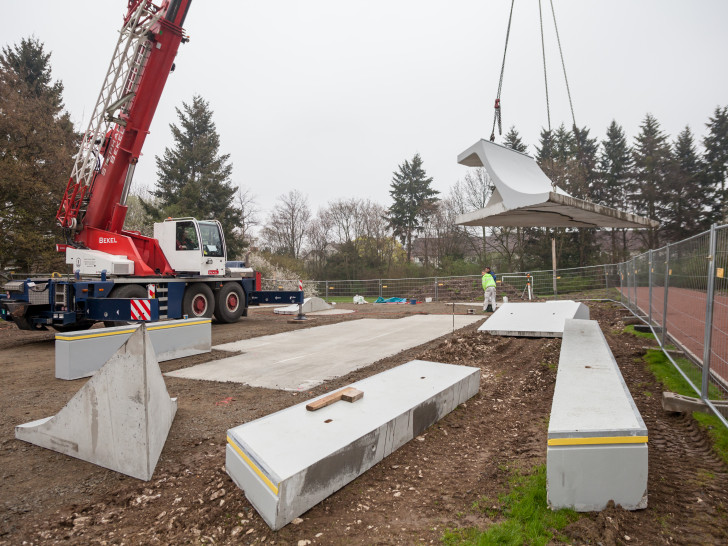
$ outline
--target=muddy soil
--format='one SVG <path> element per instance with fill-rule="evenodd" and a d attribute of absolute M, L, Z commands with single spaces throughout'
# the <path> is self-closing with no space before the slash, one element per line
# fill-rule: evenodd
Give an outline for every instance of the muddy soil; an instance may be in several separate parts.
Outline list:
<path fill-rule="evenodd" d="M 27 334 L 8 327 L 0 329 L 0 544 L 42 543 L 99 544 L 182 543 L 301 544 L 387 544 L 439 543 L 445 528 L 487 526 L 500 518 L 495 499 L 508 488 L 508 479 L 516 469 L 524 471 L 545 462 L 547 425 L 561 340 L 493 337 L 476 331 L 477 324 L 376 363 L 301 394 L 229 384 L 165 378 L 170 395 L 179 397 L 178 412 L 151 482 L 143 482 L 14 439 L 13 426 L 56 413 L 85 382 L 54 379 L 52 334 Z M 274 533 L 269 529 L 224 471 L 225 430 L 416 358 L 474 366 L 482 369 L 481 392 L 389 457 L 302 516 L 302 521 Z M 713 455 L 708 438 L 690 416 L 666 413 L 660 407 L 660 387 L 641 360 L 645 340 L 620 333 L 627 314 L 613 304 L 590 304 L 592 317 L 599 321 L 649 430 L 649 504 L 647 509 L 630 513 L 614 506 L 599 514 L 587 514 L 565 530 L 573 542 L 596 544 L 728 544 L 728 468 Z M 213 344 L 359 318 L 394 318 L 420 312 L 450 314 L 454 307 L 442 304 L 380 306 L 339 304 L 357 311 L 349 315 L 319 316 L 304 325 L 293 325 L 267 308 L 258 309 L 234 325 L 213 325 Z M 228 354 L 218 352 L 160 364 L 164 372 Z M 454 313 L 465 314 L 469 306 L 457 306 Z"/>

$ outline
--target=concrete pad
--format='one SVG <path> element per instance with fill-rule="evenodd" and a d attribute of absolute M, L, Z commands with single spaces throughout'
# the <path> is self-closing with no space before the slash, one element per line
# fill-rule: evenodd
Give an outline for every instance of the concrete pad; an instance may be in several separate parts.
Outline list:
<path fill-rule="evenodd" d="M 336 315 L 349 314 L 356 312 L 350 309 L 329 309 L 327 310 L 320 311 L 308 313 L 309 315 L 316 316 Z"/>
<path fill-rule="evenodd" d="M 610 500 L 629 510 L 645 508 L 647 504 L 647 475 L 648 467 L 647 430 L 600 328 L 595 320 L 566 320 L 548 431 L 547 466 L 548 502 L 552 508 L 572 508 L 578 511 L 596 511 L 604 509 Z"/>
<path fill-rule="evenodd" d="M 349 386 L 364 392 L 363 398 L 353 403 L 340 401 L 316 411 L 306 411 L 307 401 L 227 431 L 226 470 L 270 527 L 276 531 L 363 473 L 478 392 L 481 371 L 477 368 L 416 360 L 354 383 Z"/>
<path fill-rule="evenodd" d="M 128 340 L 140 325 L 138 323 L 125 326 L 55 334 L 55 378 L 70 380 L 91 376 Z M 211 319 L 184 319 L 147 323 L 146 328 L 154 350 L 157 362 L 175 359 L 211 351 Z"/>
<path fill-rule="evenodd" d="M 215 349 L 244 352 L 239 355 L 170 372 L 167 376 L 203 380 L 244 383 L 252 386 L 288 390 L 304 390 L 368 365 L 381 359 L 447 334 L 453 331 L 453 317 L 449 315 L 416 315 L 398 319 L 362 319 L 266 336 L 219 345 Z M 461 328 L 482 319 L 476 316 L 454 315 L 455 328 Z"/>
<path fill-rule="evenodd" d="M 144 326 L 140 326 L 104 365 L 55 416 L 16 426 L 15 438 L 43 447 L 143 480 L 150 480 L 164 445 L 177 409 L 176 399 L 170 399 L 149 338 Z"/>
<path fill-rule="evenodd" d="M 318 311 L 328 310 L 332 309 L 332 306 L 319 297 L 312 297 L 308 298 L 305 298 L 300 310 L 305 314 Z M 298 303 L 283 307 L 279 307 L 274 310 L 275 314 L 297 315 L 299 312 L 299 308 Z"/>
<path fill-rule="evenodd" d="M 507 336 L 546 337 L 562 337 L 564 329 L 564 320 L 569 319 L 589 319 L 589 310 L 586 305 L 568 300 L 564 301 L 503 303 L 485 322 L 479 329 L 494 335 Z"/>

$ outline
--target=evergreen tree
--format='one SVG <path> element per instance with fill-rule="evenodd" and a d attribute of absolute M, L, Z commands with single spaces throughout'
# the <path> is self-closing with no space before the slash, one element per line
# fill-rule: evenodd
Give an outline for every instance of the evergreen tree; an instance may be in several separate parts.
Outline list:
<path fill-rule="evenodd" d="M 598 164 L 599 178 L 599 184 L 594 194 L 594 201 L 619 210 L 627 211 L 627 196 L 631 181 L 631 172 L 633 164 L 632 152 L 628 144 L 623 128 L 613 120 L 607 130 L 606 139 L 602 141 Z M 611 243 L 611 262 L 615 263 L 626 259 L 628 255 L 626 230 L 613 228 L 610 233 Z M 622 240 L 621 251 L 618 251 L 618 237 L 620 231 Z"/>
<path fill-rule="evenodd" d="M 73 156 L 78 150 L 78 140 L 68 114 L 63 109 L 61 81 L 53 82 L 50 61 L 51 54 L 44 51 L 43 43 L 31 37 L 12 47 L 4 47 L 0 56 L 0 220 L 3 236 L 0 240 L 0 268 L 14 267 L 23 272 L 46 271 L 65 268 L 63 257 L 55 251 L 55 242 L 63 242 L 55 225 L 55 216 L 70 174 Z"/>
<path fill-rule="evenodd" d="M 705 163 L 708 180 L 715 192 L 716 196 L 714 211 L 718 221 L 728 224 L 728 105 L 722 108 L 716 107 L 714 114 L 706 125 L 709 133 L 703 140 L 705 151 Z"/>
<path fill-rule="evenodd" d="M 183 102 L 182 109 L 176 109 L 180 125 L 170 124 L 175 145 L 171 148 L 166 148 L 162 157 L 156 157 L 158 179 L 156 188 L 150 192 L 157 200 L 157 204 L 147 201 L 142 202 L 147 214 L 157 221 L 167 217 L 194 217 L 199 220 L 216 219 L 222 224 L 226 242 L 228 259 L 238 258 L 243 248 L 243 241 L 236 228 L 241 212 L 235 205 L 236 188 L 231 183 L 232 166 L 229 154 L 220 154 L 220 139 L 213 121 L 213 113 L 208 102 L 196 94 L 189 105 Z"/>
<path fill-rule="evenodd" d="M 638 214 L 654 219 L 662 220 L 665 212 L 666 196 L 671 168 L 671 150 L 667 138 L 661 129 L 659 123 L 651 114 L 647 114 L 640 128 L 640 132 L 636 138 L 633 154 L 635 169 L 635 180 L 636 184 L 629 197 L 635 210 Z M 639 232 L 647 248 L 653 249 L 659 247 L 659 236 L 657 228 L 650 228 Z"/>
<path fill-rule="evenodd" d="M 422 227 L 422 219 L 434 213 L 433 205 L 436 201 L 438 192 L 431 187 L 434 178 L 427 176 L 422 166 L 422 160 L 419 154 L 415 154 L 411 162 L 407 160 L 398 167 L 398 171 L 393 173 L 390 192 L 393 202 L 386 213 L 389 224 L 395 235 L 407 246 L 407 262 L 411 260 L 412 238 Z"/>
<path fill-rule="evenodd" d="M 522 140 L 517 130 L 512 126 L 507 133 L 504 138 L 503 145 L 507 147 L 515 150 L 519 152 L 526 153 L 528 148 L 526 144 Z"/>
<path fill-rule="evenodd" d="M 674 155 L 673 170 L 667 188 L 665 218 L 662 228 L 668 239 L 674 242 L 696 234 L 709 228 L 710 220 L 709 208 L 712 203 L 710 192 L 708 187 L 705 168 L 696 150 L 692 133 L 688 126 L 678 136 L 674 145 Z"/>

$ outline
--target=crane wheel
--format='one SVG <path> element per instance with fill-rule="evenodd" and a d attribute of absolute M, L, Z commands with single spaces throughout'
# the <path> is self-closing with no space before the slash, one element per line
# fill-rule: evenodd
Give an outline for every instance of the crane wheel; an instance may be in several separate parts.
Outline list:
<path fill-rule="evenodd" d="M 226 282 L 217 293 L 215 297 L 215 309 L 214 314 L 216 319 L 222 323 L 231 323 L 237 321 L 243 314 L 246 309 L 246 300 L 244 292 L 240 284 L 233 282 Z"/>
<path fill-rule="evenodd" d="M 200 283 L 195 283 L 187 286 L 184 294 L 182 308 L 184 313 L 190 318 L 211 318 L 215 310 L 215 299 L 212 291 L 206 284 Z"/>

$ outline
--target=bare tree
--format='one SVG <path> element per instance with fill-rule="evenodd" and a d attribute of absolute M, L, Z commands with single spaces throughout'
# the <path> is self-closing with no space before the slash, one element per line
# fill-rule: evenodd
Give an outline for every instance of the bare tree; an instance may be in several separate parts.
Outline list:
<path fill-rule="evenodd" d="M 238 229 L 241 236 L 245 241 L 250 242 L 253 238 L 252 229 L 260 224 L 259 219 L 260 210 L 255 196 L 249 188 L 239 187 L 236 196 L 237 205 L 240 210 Z"/>
<path fill-rule="evenodd" d="M 301 251 L 311 215 L 307 196 L 295 189 L 279 197 L 275 206 L 269 215 L 268 220 L 262 231 L 262 236 L 265 242 L 276 252 L 296 258 L 300 257 Z"/>
<path fill-rule="evenodd" d="M 326 209 L 321 209 L 314 220 L 310 222 L 306 236 L 308 251 L 308 266 L 313 274 L 314 278 L 323 272 L 330 249 L 332 225 L 331 217 Z"/>
<path fill-rule="evenodd" d="M 457 181 L 451 189 L 449 198 L 457 214 L 462 214 L 481 209 L 485 207 L 494 189 L 493 184 L 486 170 L 481 167 L 474 169 L 470 169 L 462 180 Z M 474 253 L 478 256 L 481 263 L 485 264 L 487 260 L 487 241 L 488 229 L 484 226 L 465 226 L 464 230 L 468 235 L 468 241 Z"/>

